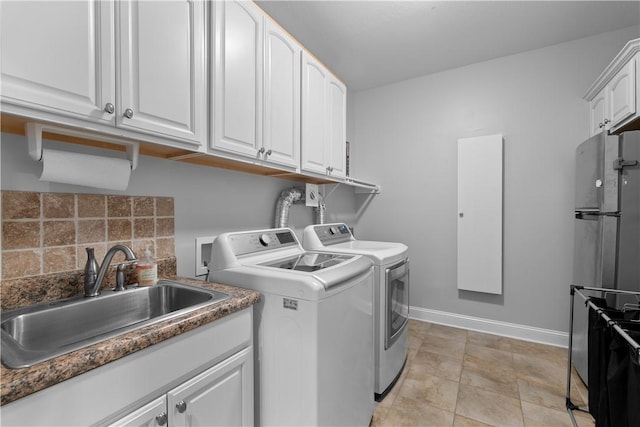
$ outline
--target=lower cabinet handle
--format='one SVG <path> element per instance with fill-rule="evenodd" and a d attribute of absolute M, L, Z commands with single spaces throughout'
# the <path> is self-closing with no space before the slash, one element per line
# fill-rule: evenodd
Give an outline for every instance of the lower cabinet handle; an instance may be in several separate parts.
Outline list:
<path fill-rule="evenodd" d="M 158 424 L 158 425 L 162 426 L 166 424 L 168 420 L 168 416 L 166 412 L 163 412 L 156 416 L 156 421 Z"/>
<path fill-rule="evenodd" d="M 176 404 L 176 408 L 180 414 L 185 412 L 187 408 L 187 403 L 184 401 L 182 400 Z"/>

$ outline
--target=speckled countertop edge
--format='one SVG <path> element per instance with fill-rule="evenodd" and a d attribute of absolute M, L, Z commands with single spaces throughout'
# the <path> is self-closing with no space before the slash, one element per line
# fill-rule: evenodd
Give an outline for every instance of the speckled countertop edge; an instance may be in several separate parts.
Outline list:
<path fill-rule="evenodd" d="M 0 364 L 0 405 L 4 405 L 106 364 L 203 325 L 214 321 L 251 306 L 260 300 L 260 293 L 251 290 L 181 277 L 171 277 L 166 279 L 180 283 L 228 293 L 231 298 L 205 306 L 187 314 L 114 337 L 87 347 L 26 368 L 11 369 Z"/>

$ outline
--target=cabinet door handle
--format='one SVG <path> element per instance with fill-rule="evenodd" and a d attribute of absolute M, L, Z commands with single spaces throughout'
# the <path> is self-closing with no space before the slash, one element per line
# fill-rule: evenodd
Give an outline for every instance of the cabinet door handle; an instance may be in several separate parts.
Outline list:
<path fill-rule="evenodd" d="M 124 113 L 124 117 L 131 119 L 133 117 L 134 113 L 132 109 L 128 108 L 127 108 Z"/>
<path fill-rule="evenodd" d="M 156 421 L 158 424 L 158 425 L 162 426 L 166 424 L 168 420 L 168 416 L 166 412 L 163 412 L 156 416 Z"/>
<path fill-rule="evenodd" d="M 115 112 L 115 108 L 113 104 L 111 103 L 107 103 L 104 108 L 104 111 L 110 114 L 112 114 Z"/>
<path fill-rule="evenodd" d="M 185 412 L 187 408 L 187 403 L 184 401 L 182 400 L 176 404 L 176 408 L 180 414 Z"/>

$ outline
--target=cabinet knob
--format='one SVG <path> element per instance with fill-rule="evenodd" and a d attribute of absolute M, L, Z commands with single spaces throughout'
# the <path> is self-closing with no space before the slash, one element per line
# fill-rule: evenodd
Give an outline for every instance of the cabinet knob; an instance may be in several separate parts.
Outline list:
<path fill-rule="evenodd" d="M 104 108 L 104 111 L 110 114 L 112 114 L 115 112 L 115 108 L 113 104 L 111 103 L 107 103 Z"/>
<path fill-rule="evenodd" d="M 134 113 L 132 109 L 128 108 L 124 111 L 124 117 L 131 119 L 133 117 Z"/>
<path fill-rule="evenodd" d="M 272 150 L 270 148 L 267 152 L 266 150 L 265 156 L 268 156 L 272 154 Z"/>
<path fill-rule="evenodd" d="M 156 421 L 158 424 L 158 425 L 162 426 L 166 424 L 168 420 L 168 416 L 166 412 L 163 412 L 156 416 Z"/>
<path fill-rule="evenodd" d="M 263 147 L 262 147 L 258 150 L 258 154 L 263 154 L 265 152 L 265 148 Z"/>
<path fill-rule="evenodd" d="M 610 120 L 606 118 L 604 120 L 604 125 L 608 124 L 609 122 L 610 124 Z"/>
<path fill-rule="evenodd" d="M 599 122 L 599 128 L 602 129 L 605 125 L 605 124 L 601 122 L 600 124 Z"/>
<path fill-rule="evenodd" d="M 187 403 L 184 401 L 182 400 L 176 404 L 176 408 L 180 414 L 185 412 L 187 408 Z"/>

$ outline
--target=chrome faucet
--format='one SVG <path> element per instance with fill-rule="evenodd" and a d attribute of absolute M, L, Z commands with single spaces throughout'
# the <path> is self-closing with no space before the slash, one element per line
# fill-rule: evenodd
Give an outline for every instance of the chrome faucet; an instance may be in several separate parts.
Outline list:
<path fill-rule="evenodd" d="M 127 246 L 118 244 L 110 248 L 107 252 L 102 263 L 99 268 L 93 254 L 93 248 L 87 248 L 88 259 L 85 268 L 84 289 L 85 297 L 91 297 L 99 295 L 104 277 L 114 255 L 119 251 L 123 252 L 127 261 L 135 261 L 136 257 L 132 250 Z M 121 273 L 122 273 L 120 265 L 118 267 Z"/>

